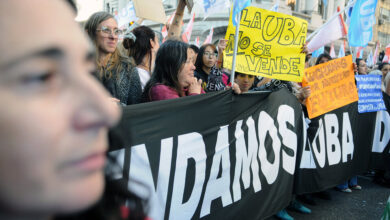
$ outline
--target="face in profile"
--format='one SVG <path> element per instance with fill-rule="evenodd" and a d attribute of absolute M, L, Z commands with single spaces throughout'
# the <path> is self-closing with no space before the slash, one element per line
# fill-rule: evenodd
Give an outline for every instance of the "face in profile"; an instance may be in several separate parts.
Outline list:
<path fill-rule="evenodd" d="M 108 95 L 91 75 L 95 67 L 90 45 L 79 26 L 74 21 L 74 14 L 64 1 L 42 0 L 28 1 L 15 0 L 11 1 L 0 1 L 0 37 L 2 41 L 0 49 L 6 56 L 0 57 L 0 124 L 0 214 L 10 212 L 30 216 L 72 212 L 85 208 L 96 202 L 101 195 L 104 184 L 103 168 L 105 161 L 105 153 L 107 149 L 107 129 L 117 122 L 120 113 L 117 107 L 109 101 Z M 39 10 L 46 7 L 51 10 Z"/>
<path fill-rule="evenodd" d="M 194 78 L 194 72 L 196 68 L 195 69 L 193 58 L 193 50 L 189 49 L 187 49 L 187 59 L 185 63 L 182 66 L 178 74 L 178 80 L 181 87 L 184 88 L 188 87 L 193 80 Z"/>
<path fill-rule="evenodd" d="M 358 73 L 362 75 L 366 75 L 368 71 L 368 69 L 365 61 L 364 60 L 360 60 L 359 62 L 358 69 Z"/>
<path fill-rule="evenodd" d="M 386 79 L 385 78 L 390 70 L 390 64 L 385 64 L 382 69 L 381 72 L 382 70 L 382 77 L 383 75 L 382 79 Z"/>
<path fill-rule="evenodd" d="M 96 31 L 96 43 L 99 50 L 104 53 L 112 53 L 116 50 L 119 35 L 122 31 L 118 30 L 118 25 L 115 19 L 111 18 L 110 18 L 98 24 L 98 28 Z"/>
<path fill-rule="evenodd" d="M 235 79 L 235 81 L 238 85 L 240 88 L 241 92 L 248 92 L 249 90 L 252 86 L 254 82 L 254 77 L 255 76 L 246 74 L 240 73 L 236 73 L 237 75 Z"/>
<path fill-rule="evenodd" d="M 208 68 L 212 68 L 216 63 L 218 54 L 215 51 L 211 46 L 207 46 L 205 50 L 204 49 L 203 58 L 202 56 L 204 66 Z"/>

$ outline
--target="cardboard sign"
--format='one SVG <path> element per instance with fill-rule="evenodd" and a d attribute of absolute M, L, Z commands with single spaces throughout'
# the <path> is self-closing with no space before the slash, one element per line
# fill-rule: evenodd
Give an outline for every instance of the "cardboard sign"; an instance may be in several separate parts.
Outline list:
<path fill-rule="evenodd" d="M 166 16 L 162 1 L 160 0 L 133 0 L 133 2 L 137 17 L 138 17 L 153 21 L 163 24 L 165 24 L 167 19 Z"/>
<path fill-rule="evenodd" d="M 124 8 L 120 9 L 118 13 L 115 17 L 118 23 L 118 27 L 121 28 L 121 27 L 126 28 L 129 23 L 132 22 L 137 21 L 138 19 L 136 15 L 136 14 L 133 3 L 130 0 L 127 5 Z"/>
<path fill-rule="evenodd" d="M 359 100 L 358 103 L 358 113 L 374 112 L 382 110 L 386 110 L 385 104 L 383 100 L 382 92 L 381 88 L 382 84 L 382 75 L 356 75 L 355 77 L 357 83 Z"/>
<path fill-rule="evenodd" d="M 239 39 L 236 64 L 236 71 L 248 74 L 289 81 L 301 82 L 304 72 L 305 54 L 301 53 L 302 47 L 306 40 L 307 26 L 307 21 L 284 14 L 270 11 L 254 7 L 248 7 L 243 10 L 240 25 Z M 224 68 L 232 69 L 232 65 L 234 45 L 235 29 L 232 22 L 232 16 L 231 14 L 226 36 L 228 43 L 224 55 Z"/>
<path fill-rule="evenodd" d="M 352 55 L 349 56 L 333 60 L 326 63 L 314 66 L 310 68 L 306 69 L 304 79 L 302 83 L 304 87 L 309 86 L 311 87 L 311 94 L 306 101 L 306 105 L 308 112 L 309 118 L 313 118 L 351 103 L 357 101 L 358 101 L 358 95 L 355 83 L 354 71 L 352 59 Z"/>

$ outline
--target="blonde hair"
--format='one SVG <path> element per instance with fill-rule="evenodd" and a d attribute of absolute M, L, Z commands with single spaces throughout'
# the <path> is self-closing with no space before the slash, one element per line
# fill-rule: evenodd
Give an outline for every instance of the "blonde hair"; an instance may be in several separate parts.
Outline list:
<path fill-rule="evenodd" d="M 101 64 L 98 60 L 99 55 L 99 51 L 97 47 L 96 39 L 96 31 L 100 23 L 109 19 L 112 18 L 114 19 L 113 15 L 103 11 L 92 14 L 85 24 L 84 28 L 88 35 L 95 45 L 97 57 L 96 61 L 98 69 L 98 76 L 100 79 L 107 78 L 116 77 L 116 74 L 122 72 L 124 67 L 123 63 L 127 63 L 126 67 L 127 67 L 128 71 L 134 65 L 134 61 L 128 57 L 123 54 L 117 46 L 116 50 L 111 54 L 107 64 Z"/>

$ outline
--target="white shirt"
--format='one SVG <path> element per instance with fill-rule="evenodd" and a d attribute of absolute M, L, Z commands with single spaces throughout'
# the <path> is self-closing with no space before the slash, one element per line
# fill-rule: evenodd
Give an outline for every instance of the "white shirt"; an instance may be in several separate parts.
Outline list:
<path fill-rule="evenodd" d="M 137 67 L 137 70 L 140 78 L 142 90 L 144 90 L 146 83 L 150 80 L 151 76 L 149 72 L 141 68 Z"/>

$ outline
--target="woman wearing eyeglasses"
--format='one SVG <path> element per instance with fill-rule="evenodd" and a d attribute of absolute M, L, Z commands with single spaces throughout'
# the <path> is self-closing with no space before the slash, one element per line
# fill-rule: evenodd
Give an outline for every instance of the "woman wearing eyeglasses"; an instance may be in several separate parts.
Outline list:
<path fill-rule="evenodd" d="M 89 36 L 96 46 L 97 54 L 97 61 L 98 69 L 97 76 L 104 86 L 111 94 L 115 98 L 119 100 L 119 102 L 125 105 L 136 104 L 140 102 L 142 93 L 141 82 L 133 61 L 129 58 L 121 54 L 117 47 L 118 39 L 122 32 L 122 31 L 118 29 L 118 24 L 112 15 L 106 12 L 96 12 L 87 21 L 85 25 L 85 29 Z"/>
<path fill-rule="evenodd" d="M 199 79 L 202 79 L 203 83 L 202 84 L 202 88 L 207 92 L 217 91 L 224 90 L 226 86 L 223 80 L 224 75 L 218 68 L 222 62 L 222 53 L 226 45 L 226 40 L 221 40 L 218 46 L 219 54 L 216 47 L 212 44 L 206 44 L 201 47 L 199 51 L 195 65 L 196 66 L 195 77 Z M 220 54 L 220 57 L 217 55 Z"/>

